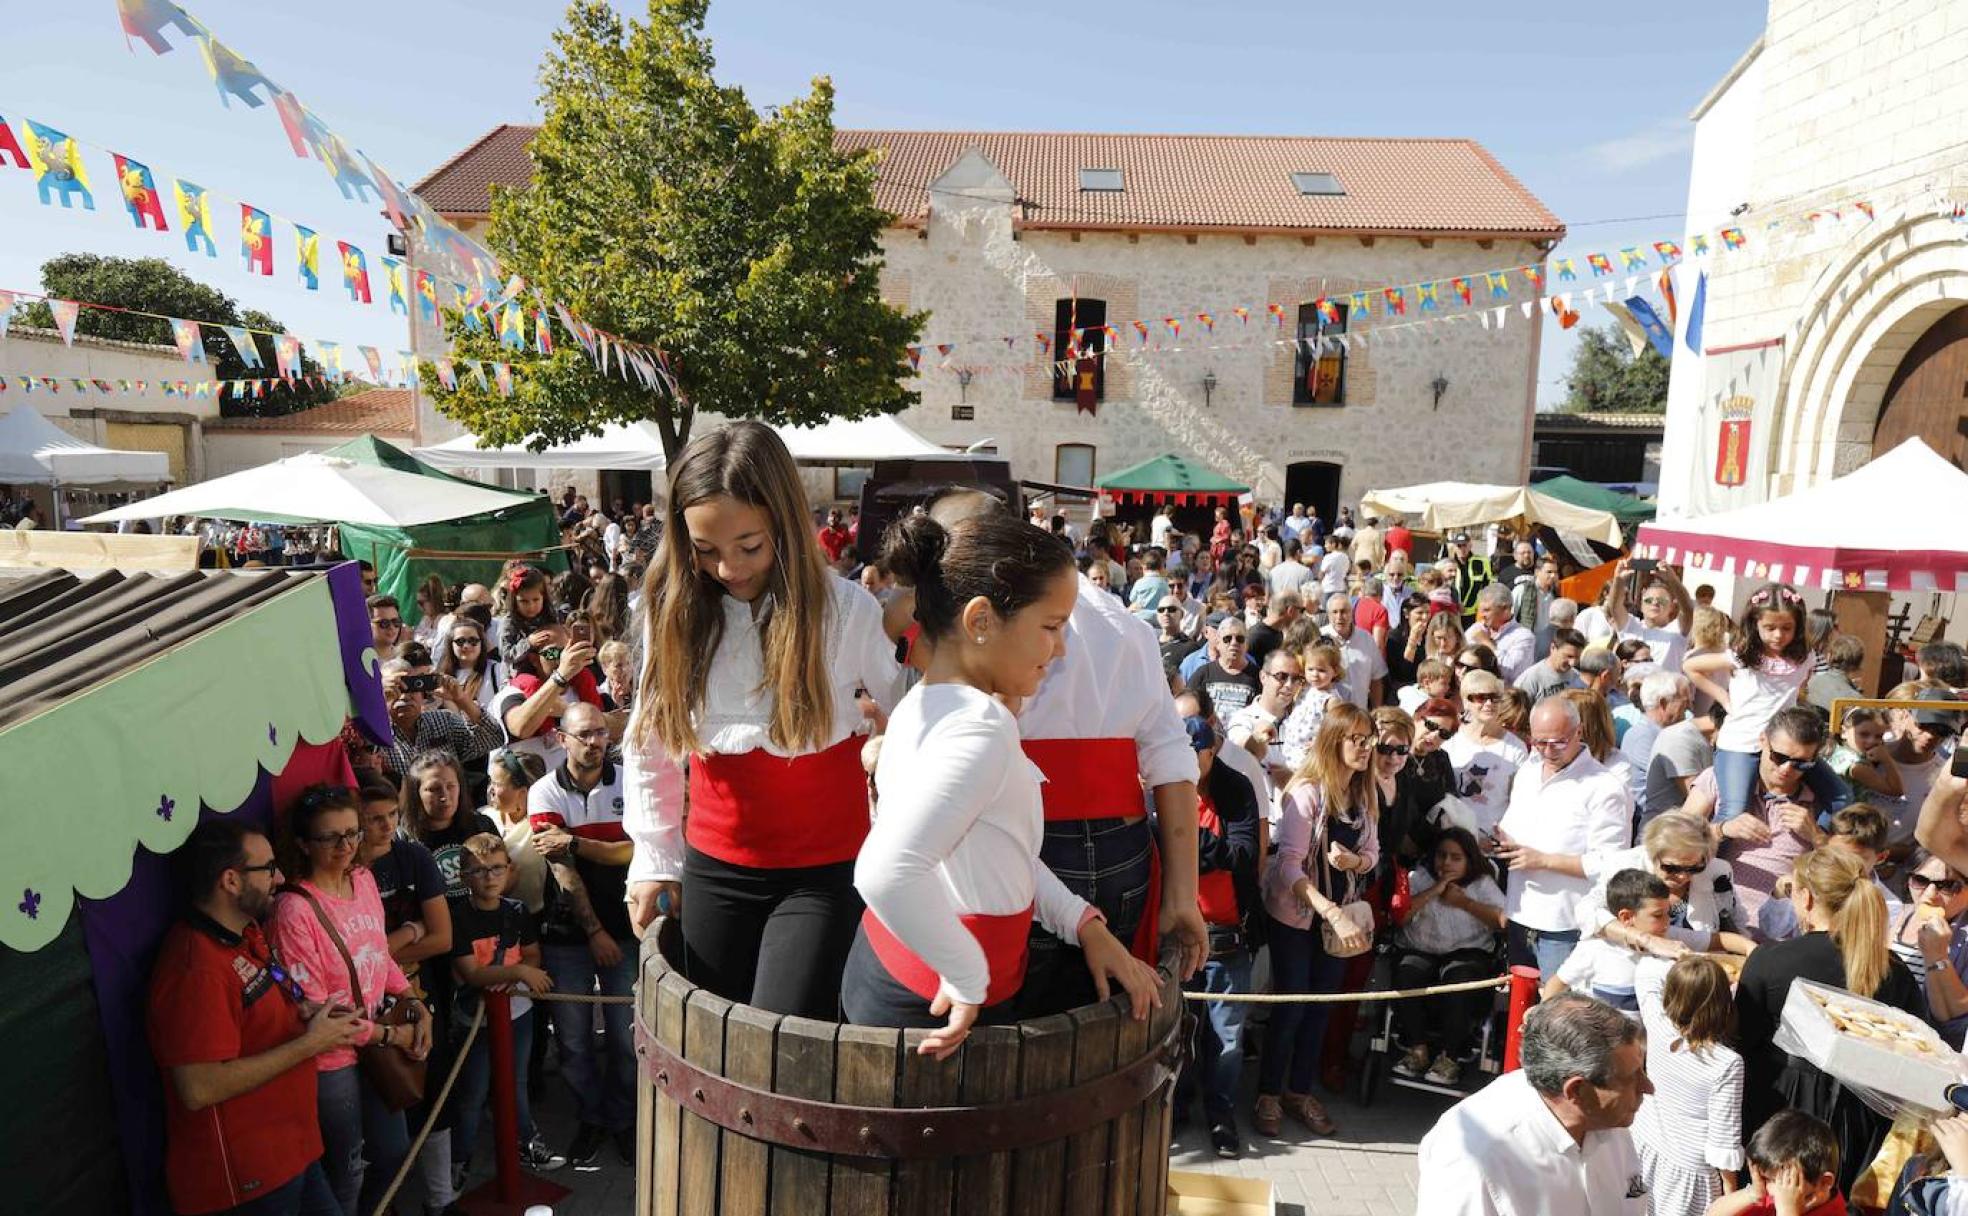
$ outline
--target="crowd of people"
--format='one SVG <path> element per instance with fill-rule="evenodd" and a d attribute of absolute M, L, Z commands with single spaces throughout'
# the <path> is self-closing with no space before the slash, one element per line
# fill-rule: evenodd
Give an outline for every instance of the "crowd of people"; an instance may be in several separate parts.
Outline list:
<path fill-rule="evenodd" d="M 310 789 L 272 835 L 208 823 L 184 851 L 187 903 L 153 978 L 151 1043 L 169 1078 L 171 1186 L 179 1211 L 367 1212 L 403 1164 L 425 1109 L 393 1092 L 379 1055 L 445 1067 L 488 989 L 511 994 L 523 1160 L 537 1170 L 633 1150 L 633 1057 L 629 1009 L 527 998 L 632 991 L 639 934 L 660 915 L 681 920 L 682 966 L 696 984 L 772 1013 L 926 1030 L 925 1053 L 951 1055 L 976 1026 L 1042 1016 L 1121 994 L 1139 1019 L 1163 1000 L 1154 967 L 1166 940 L 1191 991 L 1342 997 L 1274 1006 L 1262 1029 L 1253 1106 L 1241 1111 L 1249 1005 L 1204 1002 L 1178 1098 L 1226 1159 L 1256 1135 L 1338 1130 L 1316 1091 L 1345 1085 L 1358 1009 L 1342 1000 L 1376 982 L 1416 989 L 1536 966 L 1547 998 L 1524 1029 L 1524 1069 L 1456 1106 L 1423 1146 L 1423 1211 L 1825 1211 L 1871 1161 L 1886 1127 L 1851 1094 L 1773 1041 L 1788 984 L 1801 976 L 1905 1007 L 1959 1043 L 1968 1014 L 1968 836 L 1933 832 L 1968 791 L 1948 770 L 1968 658 L 1948 643 L 1924 648 L 1892 711 L 1848 713 L 1832 738 L 1823 712 L 1867 656 L 1786 586 L 1759 589 L 1732 621 L 1667 567 L 1620 561 L 1590 605 L 1561 595 L 1558 561 L 1528 538 L 1451 533 L 1431 561 L 1400 522 L 1244 505 L 1186 533 L 1163 508 L 1142 529 L 1014 510 L 974 488 L 939 492 L 866 547 L 851 516 L 812 514 L 792 459 L 770 428 L 740 423 L 695 439 L 672 465 L 663 512 L 563 502 L 578 561 L 557 576 L 515 560 L 493 585 L 423 585 L 410 605 L 373 593 L 367 605 L 393 736 L 343 735 L 358 785 Z M 1395 1073 L 1453 1092 L 1472 1078 L 1496 996 L 1476 990 L 1397 1002 Z M 481 1037 L 403 1192 L 438 1212 L 452 1204 L 478 1146 L 490 1062 Z M 551 1053 L 579 1117 L 569 1144 L 548 1146 L 529 1112 Z M 1489 1162 L 1501 1141 L 1524 1161 Z"/>

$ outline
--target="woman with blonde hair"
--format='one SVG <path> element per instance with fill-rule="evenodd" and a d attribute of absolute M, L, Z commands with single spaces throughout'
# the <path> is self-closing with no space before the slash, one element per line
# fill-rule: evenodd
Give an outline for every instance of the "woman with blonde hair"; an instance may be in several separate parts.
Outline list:
<path fill-rule="evenodd" d="M 1502 714 L 1506 689 L 1502 680 L 1492 673 L 1478 669 L 1465 672 L 1460 683 L 1464 726 L 1442 746 L 1456 772 L 1455 794 L 1475 812 L 1474 829 L 1479 839 L 1493 831 L 1506 809 L 1511 781 L 1518 766 L 1529 757 L 1529 747 L 1506 727 Z"/>
<path fill-rule="evenodd" d="M 1716 856 L 1707 823 L 1697 816 L 1676 810 L 1654 817 L 1642 830 L 1641 843 L 1631 848 L 1586 854 L 1581 860 L 1585 876 L 1596 883 L 1578 904 L 1577 917 L 1582 936 L 1598 936 L 1631 949 L 1669 956 L 1688 950 L 1749 954 L 1756 946 L 1746 935 L 1747 924 L 1736 899 L 1731 866 Z M 1606 886 L 1612 876 L 1626 869 L 1644 870 L 1664 879 L 1670 894 L 1669 924 L 1665 938 L 1656 938 L 1613 917 L 1606 909 Z"/>
<path fill-rule="evenodd" d="M 647 925 L 660 911 L 681 916 L 687 969 L 694 980 L 722 997 L 774 1011 L 830 1020 L 837 1014 L 842 973 L 863 906 L 853 887 L 854 861 L 871 826 L 861 752 L 868 720 L 857 696 L 862 691 L 885 713 L 895 708 L 904 682 L 876 600 L 861 587 L 830 572 L 819 549 L 799 469 L 775 430 L 743 420 L 695 437 L 671 467 L 666 524 L 643 588 L 643 664 L 624 747 L 624 828 L 636 846 L 628 877 L 634 921 Z M 689 815 L 686 829 L 680 762 L 689 758 Z"/>
<path fill-rule="evenodd" d="M 1371 947 L 1371 928 L 1348 918 L 1346 906 L 1360 899 L 1367 879 L 1379 861 L 1378 794 L 1374 769 L 1376 726 L 1367 712 L 1343 701 L 1329 707 L 1310 749 L 1283 792 L 1276 847 L 1261 881 L 1269 915 L 1274 990 L 1283 993 L 1321 993 L 1337 991 L 1347 960 Z M 1310 1090 L 1319 1070 L 1328 1005 L 1287 1004 L 1276 1007 L 1264 1045 L 1253 1125 L 1261 1135 L 1276 1136 L 1286 1113 L 1317 1135 L 1333 1135 L 1336 1125 Z"/>
<path fill-rule="evenodd" d="M 1793 982 L 1801 978 L 1884 1003 L 1921 1019 L 1927 1012 L 1919 984 L 1887 945 L 1887 905 L 1862 862 L 1843 848 L 1827 847 L 1802 854 L 1793 865 L 1791 899 L 1802 935 L 1763 946 L 1747 959 L 1736 990 L 1740 1050 L 1745 1064 L 1743 1127 L 1758 1127 L 1780 1109 L 1795 1108 L 1829 1123 L 1840 1141 L 1839 1190 L 1844 1193 L 1875 1156 L 1888 1124 L 1843 1086 L 1807 1060 L 1790 1055 L 1773 1041 Z"/>

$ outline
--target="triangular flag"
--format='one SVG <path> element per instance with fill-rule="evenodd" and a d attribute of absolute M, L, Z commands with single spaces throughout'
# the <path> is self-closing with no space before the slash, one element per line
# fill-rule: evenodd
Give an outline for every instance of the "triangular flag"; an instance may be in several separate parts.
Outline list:
<path fill-rule="evenodd" d="M 1671 359 L 1673 351 L 1673 339 L 1671 330 L 1661 319 L 1648 301 L 1641 297 L 1636 296 L 1626 300 L 1626 306 L 1645 333 L 1649 341 L 1661 357 Z"/>
<path fill-rule="evenodd" d="M 1698 356 L 1702 354 L 1702 333 L 1705 309 L 1706 275 L 1703 271 L 1698 277 L 1697 287 L 1690 308 L 1684 339 L 1687 348 Z"/>
<path fill-rule="evenodd" d="M 177 318 L 169 318 L 173 339 L 182 358 L 189 364 L 201 364 L 207 362 L 202 340 L 199 322 Z"/>
<path fill-rule="evenodd" d="M 247 368 L 252 369 L 263 369 L 263 358 L 251 333 L 243 327 L 233 326 L 220 326 Z"/>
<path fill-rule="evenodd" d="M 1638 357 L 1647 349 L 1649 341 L 1644 329 L 1626 305 L 1610 301 L 1605 304 L 1605 308 L 1614 318 L 1628 342 L 1633 356 Z"/>
<path fill-rule="evenodd" d="M 65 344 L 72 346 L 80 305 L 73 301 L 54 299 L 48 299 L 48 303 L 57 329 Z"/>

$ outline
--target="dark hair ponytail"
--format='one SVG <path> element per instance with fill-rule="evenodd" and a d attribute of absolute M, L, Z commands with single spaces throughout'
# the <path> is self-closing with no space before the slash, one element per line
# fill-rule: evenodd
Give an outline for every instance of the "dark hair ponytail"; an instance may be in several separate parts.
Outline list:
<path fill-rule="evenodd" d="M 959 520 L 946 527 L 927 514 L 902 516 L 885 533 L 880 565 L 916 591 L 915 616 L 930 639 L 946 636 L 956 628 L 962 608 L 974 598 L 984 597 L 1004 619 L 1042 598 L 1051 580 L 1075 567 L 1072 551 L 1061 538 L 995 511 Z"/>

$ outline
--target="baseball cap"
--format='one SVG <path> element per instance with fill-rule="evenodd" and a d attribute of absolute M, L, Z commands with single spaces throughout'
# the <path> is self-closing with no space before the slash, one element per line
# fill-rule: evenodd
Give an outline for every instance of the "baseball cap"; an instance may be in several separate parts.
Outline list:
<path fill-rule="evenodd" d="M 1951 734 L 1960 734 L 1962 727 L 1963 709 L 1968 709 L 1967 705 L 1961 709 L 1949 710 L 1921 709 L 1914 712 L 1914 720 L 1917 725 L 1944 730 Z M 1917 694 L 1916 700 L 1926 702 L 1941 702 L 1960 706 L 1950 691 L 1941 689 L 1926 689 Z"/>
<path fill-rule="evenodd" d="M 1466 544 L 1470 543 L 1470 536 L 1467 531 L 1458 530 L 1449 534 L 1448 541 L 1452 544 Z"/>
<path fill-rule="evenodd" d="M 1215 746 L 1215 732 L 1208 719 L 1199 715 L 1184 717 L 1184 726 L 1194 751 L 1200 752 L 1209 750 Z"/>

